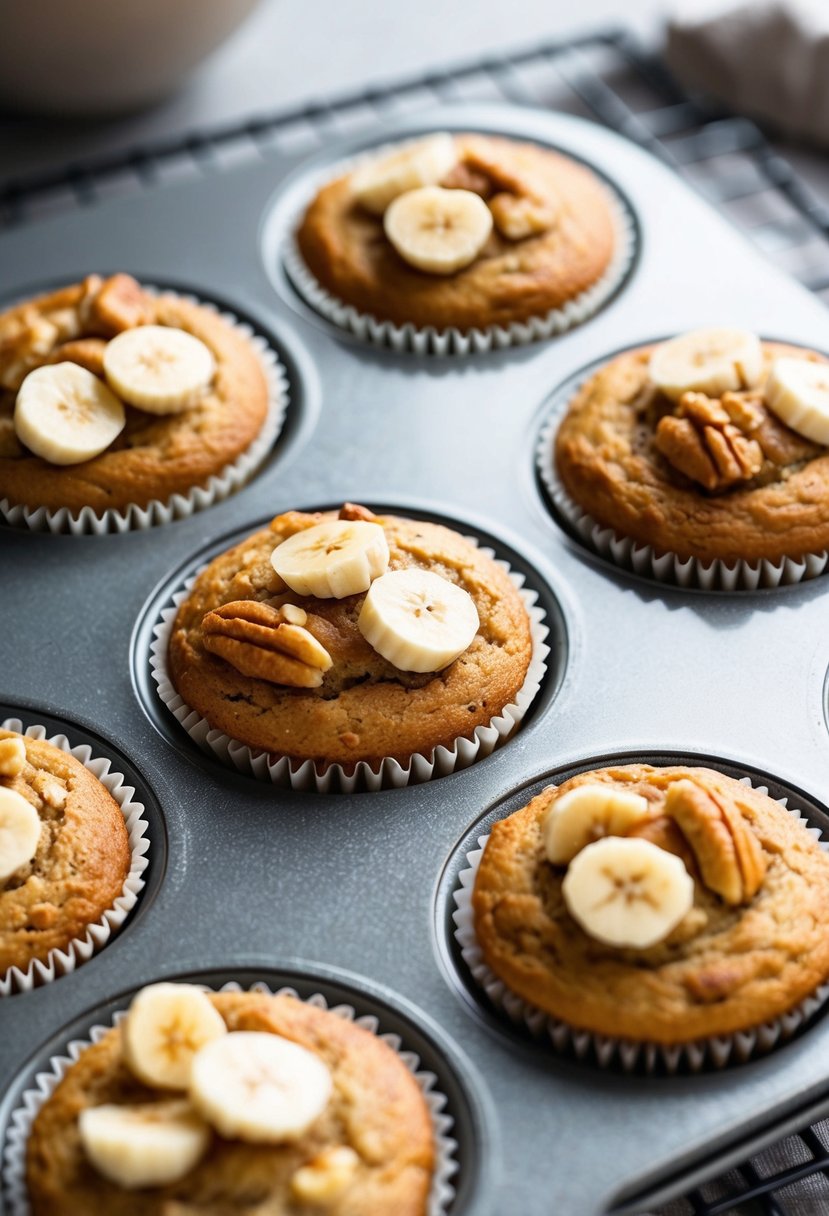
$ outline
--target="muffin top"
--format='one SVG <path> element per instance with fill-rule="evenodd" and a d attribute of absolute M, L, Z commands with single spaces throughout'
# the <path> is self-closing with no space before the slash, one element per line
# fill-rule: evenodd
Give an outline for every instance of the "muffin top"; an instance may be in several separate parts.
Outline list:
<path fill-rule="evenodd" d="M 711 769 L 633 765 L 582 773 L 557 787 L 548 787 L 521 810 L 494 825 L 476 876 L 473 898 L 475 930 L 487 964 L 509 989 L 531 1004 L 577 1028 L 633 1040 L 675 1044 L 752 1028 L 793 1008 L 829 976 L 829 859 L 803 824 L 768 796 Z"/>
<path fill-rule="evenodd" d="M 775 342 L 763 342 L 744 330 L 697 330 L 669 342 L 624 352 L 589 378 L 571 403 L 555 439 L 555 458 L 559 475 L 570 496 L 599 523 L 652 548 L 702 560 L 775 560 L 823 551 L 829 543 L 829 423 L 820 423 L 822 409 L 829 419 L 829 363 L 820 353 Z"/>
<path fill-rule="evenodd" d="M 615 249 L 614 225 L 606 190 L 592 172 L 567 157 L 540 146 L 501 137 L 439 133 L 380 154 L 321 189 L 307 210 L 296 237 L 304 260 L 323 288 L 364 313 L 399 324 L 467 329 L 503 325 L 545 315 L 581 294 L 605 273 Z"/>
<path fill-rule="evenodd" d="M 97 921 L 121 893 L 130 867 L 130 850 L 124 817 L 117 803 L 99 780 L 74 757 L 47 742 L 0 729 L 0 851 L 0 974 L 13 965 L 25 971 L 32 960 L 45 960 L 51 949 L 64 949 L 74 938 L 83 937 L 88 925 Z"/>
<path fill-rule="evenodd" d="M 472 543 L 443 525 L 374 514 L 365 508 L 348 503 L 338 512 L 281 514 L 267 527 L 215 559 L 199 576 L 178 611 L 169 646 L 170 677 L 185 702 L 227 735 L 266 752 L 350 767 L 359 761 L 378 762 L 390 755 L 404 764 L 412 754 L 451 744 L 501 713 L 524 683 L 532 651 L 529 618 L 518 590 L 502 568 Z"/>
<path fill-rule="evenodd" d="M 77 511 L 89 506 L 97 512 L 168 499 L 205 482 L 242 454 L 261 430 L 268 410 L 268 389 L 260 362 L 249 342 L 211 310 L 177 296 L 148 294 L 129 275 L 117 274 L 105 280 L 92 274 L 82 282 L 22 303 L 0 315 L 0 495 L 15 505 Z"/>
<path fill-rule="evenodd" d="M 110 1216 L 168 1216 L 197 1210 L 207 1216 L 222 1216 L 252 1205 L 275 1214 L 330 1212 L 334 1216 L 425 1216 L 435 1160 L 430 1114 L 416 1081 L 397 1054 L 378 1037 L 343 1018 L 290 997 L 253 993 L 207 994 L 189 985 L 163 984 L 141 990 L 124 1021 L 82 1052 L 37 1115 L 27 1147 L 27 1181 L 33 1216 L 65 1216 L 79 1212 L 105 1211 Z M 175 1067 L 186 1056 L 180 1076 Z"/>

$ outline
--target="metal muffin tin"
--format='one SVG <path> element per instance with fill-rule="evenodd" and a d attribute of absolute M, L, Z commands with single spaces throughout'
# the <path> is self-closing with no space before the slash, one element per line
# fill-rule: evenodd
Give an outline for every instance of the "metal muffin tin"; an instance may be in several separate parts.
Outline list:
<path fill-rule="evenodd" d="M 819 820 L 829 800 L 825 695 L 829 640 L 824 578 L 774 591 L 725 595 L 682 591 L 629 576 L 590 555 L 552 519 L 534 476 L 534 448 L 545 405 L 556 386 L 600 356 L 660 334 L 715 322 L 742 324 L 779 339 L 827 347 L 824 307 L 757 256 L 730 227 L 654 159 L 607 131 L 572 118 L 527 109 L 477 105 L 442 108 L 379 127 L 374 135 L 333 146 L 308 166 L 276 161 L 107 202 L 0 237 L 0 262 L 9 299 L 43 283 L 116 267 L 217 300 L 274 336 L 294 378 L 292 414 L 273 458 L 248 486 L 223 503 L 166 527 L 116 536 L 70 538 L 3 528 L 3 711 L 31 721 L 58 722 L 74 740 L 94 735 L 125 754 L 161 807 L 150 881 L 132 917 L 101 953 L 56 983 L 0 1001 L 0 1138 L 20 1084 L 80 1027 L 99 1016 L 127 988 L 205 967 L 228 978 L 291 978 L 325 992 L 343 985 L 420 1037 L 456 1112 L 462 1164 L 455 1216 L 590 1216 L 608 1210 L 639 1210 L 829 1109 L 821 1080 L 829 1064 L 829 1021 L 822 1016 L 791 1042 L 754 1062 L 698 1076 L 628 1077 L 523 1041 L 479 1012 L 452 965 L 445 888 L 460 845 L 483 817 L 555 771 L 651 755 L 715 758 L 732 770 L 769 774 Z M 149 706 L 143 633 L 150 611 L 175 572 L 204 550 L 286 508 L 322 506 L 349 499 L 445 517 L 526 565 L 550 612 L 558 663 L 517 737 L 466 771 L 407 789 L 350 796 L 288 793 L 235 773 L 199 753 Z M 309 175 L 369 145 L 435 128 L 491 130 L 550 143 L 595 165 L 627 196 L 640 224 L 640 256 L 626 287 L 596 317 L 562 337 L 521 349 L 470 357 L 396 356 L 335 332 L 294 295 L 274 260 L 269 224 L 290 170 Z"/>

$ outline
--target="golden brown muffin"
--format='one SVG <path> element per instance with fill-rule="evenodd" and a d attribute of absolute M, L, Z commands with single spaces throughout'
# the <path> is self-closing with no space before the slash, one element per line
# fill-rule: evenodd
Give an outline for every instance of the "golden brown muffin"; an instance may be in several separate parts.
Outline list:
<path fill-rule="evenodd" d="M 622 353 L 592 376 L 579 391 L 559 428 L 555 443 L 556 468 L 568 493 L 596 522 L 655 550 L 705 562 L 795 558 L 829 547 L 829 452 L 789 428 L 767 408 L 761 387 L 677 405 L 652 385 L 647 371 L 654 345 Z M 819 353 L 772 342 L 762 343 L 766 376 L 774 358 L 791 355 L 817 362 L 827 362 Z"/>
<path fill-rule="evenodd" d="M 318 1213 L 321 1206 L 299 1201 L 290 1191 L 294 1172 L 329 1148 L 348 1145 L 360 1158 L 349 1188 L 324 1209 L 333 1216 L 425 1216 L 434 1164 L 434 1144 L 430 1116 L 419 1087 L 400 1058 L 375 1035 L 331 1013 L 289 997 L 252 993 L 225 993 L 209 997 L 230 1030 L 281 1034 L 321 1057 L 333 1074 L 334 1093 L 325 1110 L 298 1142 L 263 1146 L 215 1136 L 202 1161 L 179 1183 L 130 1192 L 107 1181 L 87 1162 L 78 1133 L 78 1115 L 87 1108 L 104 1104 L 133 1105 L 169 1097 L 168 1092 L 153 1090 L 135 1079 L 123 1062 L 121 1029 L 112 1029 L 102 1040 L 84 1050 L 37 1115 L 28 1144 L 27 1177 L 32 1216 L 74 1216 L 81 1212 L 112 1216 L 189 1216 L 226 1216 L 252 1209 L 278 1216 Z"/>
<path fill-rule="evenodd" d="M 269 394 L 260 361 L 252 346 L 214 312 L 173 295 L 148 296 L 128 275 L 119 274 L 103 281 L 98 276 L 20 304 L 0 315 L 0 496 L 14 505 L 55 510 L 65 507 L 75 513 L 88 506 L 97 513 L 134 504 L 140 507 L 202 485 L 239 457 L 253 442 L 266 420 Z M 27 450 L 15 434 L 13 419 L 16 393 L 27 372 L 49 363 L 72 361 L 101 377 L 105 341 L 124 330 L 147 324 L 173 326 L 194 335 L 209 348 L 217 364 L 213 382 L 196 404 L 178 414 L 157 415 L 126 405 L 126 425 L 110 447 L 92 459 L 73 465 L 55 465 Z"/>
<path fill-rule="evenodd" d="M 792 1009 L 829 977 L 829 859 L 801 823 L 771 798 L 711 769 L 633 765 L 582 773 L 557 787 L 548 787 L 521 810 L 494 825 L 477 874 L 473 897 L 476 936 L 487 964 L 509 989 L 531 1004 L 577 1028 L 639 1041 L 675 1044 L 751 1029 Z M 572 917 L 561 892 L 566 870 L 547 861 L 541 824 L 557 797 L 578 786 L 599 782 L 646 797 L 653 820 L 629 831 L 680 857 L 694 880 L 693 907 L 664 941 L 644 949 L 608 946 L 589 934 Z M 669 790 L 685 782 L 667 803 Z"/>
<path fill-rule="evenodd" d="M 336 600 L 300 596 L 288 590 L 269 562 L 272 550 L 290 536 L 321 521 L 338 518 L 336 512 L 310 514 L 290 511 L 210 563 L 179 608 L 169 646 L 170 677 L 184 701 L 221 731 L 255 749 L 325 765 L 335 762 L 350 770 L 359 760 L 375 764 L 390 755 L 405 764 L 414 753 L 428 753 L 439 745 L 451 746 L 458 737 L 470 737 L 477 726 L 487 723 L 513 701 L 525 678 L 532 652 L 529 619 L 521 597 L 508 575 L 469 541 L 442 525 L 373 514 L 347 503 L 338 517 L 370 520 L 383 526 L 390 552 L 390 571 L 416 567 L 434 572 L 468 592 L 479 613 L 479 630 L 467 650 L 441 672 L 420 674 L 398 670 L 371 647 L 356 626 L 365 593 Z M 307 612 L 307 629 L 334 660 L 318 688 L 291 687 L 246 675 L 205 647 L 204 616 L 223 604 L 253 601 L 277 609 L 289 602 Z"/>
<path fill-rule="evenodd" d="M 0 767 L 0 785 L 21 795 L 36 809 L 42 825 L 37 851 L 31 862 L 15 871 L 4 883 L 0 878 L 0 974 L 14 965 L 24 971 L 33 960 L 45 961 L 51 949 L 65 949 L 73 939 L 84 937 L 88 925 L 96 923 L 121 893 L 131 864 L 127 829 L 121 809 L 100 781 L 74 757 L 47 742 L 0 729 L 0 740 L 21 739 L 25 747 L 25 761 L 20 772 L 5 776 Z"/>
<path fill-rule="evenodd" d="M 298 232 L 298 245 L 304 261 L 322 286 L 340 300 L 381 320 L 424 327 L 468 329 L 510 324 L 545 315 L 579 296 L 601 278 L 611 262 L 616 241 L 607 192 L 592 172 L 568 158 L 541 146 L 493 136 L 456 135 L 458 163 L 441 185 L 465 189 L 480 195 L 495 213 L 531 202 L 535 209 L 552 217 L 545 231 L 510 240 L 495 227 L 480 254 L 472 264 L 448 276 L 419 271 L 402 259 L 384 234 L 383 217 L 370 214 L 356 200 L 350 173 L 323 187 L 308 208 Z"/>

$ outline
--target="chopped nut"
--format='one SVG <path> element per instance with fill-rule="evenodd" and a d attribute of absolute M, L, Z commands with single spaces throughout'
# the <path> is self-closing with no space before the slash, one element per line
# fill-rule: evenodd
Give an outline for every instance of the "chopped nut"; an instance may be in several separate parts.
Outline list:
<path fill-rule="evenodd" d="M 44 362 L 54 345 L 58 335 L 58 328 L 41 315 L 35 307 L 28 307 L 0 322 L 0 385 L 16 392 L 29 372 Z"/>
<path fill-rule="evenodd" d="M 767 868 L 767 861 L 760 844 L 739 810 L 726 796 L 717 795 L 688 779 L 682 779 L 670 785 L 665 799 L 665 813 L 677 823 L 695 855 L 704 884 L 730 905 L 748 903 L 760 888 Z"/>
<path fill-rule="evenodd" d="M 40 792 L 43 799 L 47 804 L 55 809 L 61 809 L 65 804 L 67 796 L 67 789 L 56 780 L 44 784 Z"/>
<path fill-rule="evenodd" d="M 343 733 L 339 736 L 340 742 L 347 747 L 355 747 L 359 745 L 360 741 L 360 736 L 354 732 L 348 731 Z"/>
<path fill-rule="evenodd" d="M 97 376 L 104 377 L 103 358 L 107 343 L 101 338 L 84 338 L 70 341 L 56 347 L 49 357 L 48 363 L 55 363 L 67 361 L 77 364 Z"/>
<path fill-rule="evenodd" d="M 350 503 L 344 503 L 338 514 L 339 520 L 354 521 L 359 520 L 369 522 L 376 521 L 377 517 L 371 510 L 358 504 Z"/>
<path fill-rule="evenodd" d="M 347 1146 L 336 1146 L 325 1150 L 295 1172 L 291 1180 L 291 1187 L 294 1195 L 304 1203 L 327 1204 L 339 1198 L 350 1185 L 358 1167 L 360 1159 L 356 1152 Z"/>
<path fill-rule="evenodd" d="M 104 281 L 92 301 L 91 307 L 93 316 L 107 332 L 118 333 L 137 326 L 149 323 L 153 319 L 149 298 L 140 285 L 132 276 L 122 273 L 118 273 Z"/>
<path fill-rule="evenodd" d="M 282 614 L 286 622 L 292 625 L 303 626 L 307 623 L 307 613 L 299 606 L 289 603 L 285 603 L 281 607 Z"/>
<path fill-rule="evenodd" d="M 24 740 L 14 736 L 0 739 L 0 777 L 12 778 L 18 775 L 23 770 L 26 760 L 26 752 Z"/>
<path fill-rule="evenodd" d="M 498 194 L 490 200 L 489 205 L 496 226 L 503 236 L 510 240 L 520 240 L 548 231 L 556 222 L 556 208 L 540 199 L 503 192 Z"/>
<path fill-rule="evenodd" d="M 731 419 L 748 415 L 754 429 L 760 424 L 753 413 L 749 415 L 734 403 L 735 394 L 725 394 L 729 398 L 728 409 L 724 403 L 700 393 L 688 392 L 682 396 L 676 413 L 662 417 L 656 427 L 655 444 L 658 451 L 678 470 L 711 492 L 727 490 L 738 482 L 750 480 L 760 472 L 764 458 L 760 444 Z"/>
<path fill-rule="evenodd" d="M 323 672 L 331 668 L 332 660 L 327 651 L 308 630 L 297 624 L 291 624 L 283 609 L 276 609 L 259 601 L 245 600 L 228 603 L 206 614 L 202 622 L 204 647 L 231 664 L 242 674 L 278 684 L 296 687 L 319 687 L 322 682 Z"/>
<path fill-rule="evenodd" d="M 463 189 L 477 194 L 485 200 L 489 198 L 494 190 L 488 175 L 474 169 L 460 160 L 440 183 L 444 189 Z"/>

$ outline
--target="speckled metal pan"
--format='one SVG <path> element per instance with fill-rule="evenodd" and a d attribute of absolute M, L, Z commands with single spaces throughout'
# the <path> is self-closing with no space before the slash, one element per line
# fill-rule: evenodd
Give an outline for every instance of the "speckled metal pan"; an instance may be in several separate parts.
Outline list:
<path fill-rule="evenodd" d="M 0 263 L 8 296 L 35 281 L 119 268 L 222 302 L 269 334 L 290 362 L 293 407 L 274 459 L 229 499 L 164 528 L 107 536 L 58 536 L 0 529 L 4 625 L 0 685 L 5 711 L 94 735 L 122 753 L 159 802 L 168 847 L 130 919 L 102 952 L 56 983 L 0 1002 L 0 1092 L 15 1088 L 75 1024 L 138 984 L 212 963 L 320 976 L 344 967 L 425 1032 L 438 1025 L 441 1053 L 466 1055 L 465 1090 L 490 1116 L 469 1125 L 475 1158 L 488 1171 L 485 1181 L 458 1192 L 452 1216 L 594 1216 L 613 1208 L 647 1210 L 651 1194 L 671 1195 L 797 1120 L 821 1114 L 829 1051 L 829 1020 L 819 1016 L 794 1040 L 747 1064 L 697 1076 L 628 1076 L 554 1053 L 509 1032 L 475 1006 L 450 966 L 437 912 L 445 867 L 487 810 L 521 796 L 540 774 L 626 753 L 724 757 L 741 770 L 768 773 L 820 814 L 829 800 L 829 737 L 825 713 L 829 642 L 826 576 L 772 590 L 723 594 L 658 585 L 592 555 L 553 520 L 535 475 L 534 450 L 545 405 L 554 389 L 593 361 L 652 336 L 708 323 L 733 323 L 819 348 L 826 347 L 827 315 L 818 301 L 762 261 L 726 223 L 653 158 L 598 126 L 530 109 L 474 105 L 422 113 L 326 149 L 309 165 L 273 158 L 198 182 L 172 184 L 39 223 L 0 238 Z M 336 797 L 277 789 L 216 764 L 173 725 L 147 715 L 146 670 L 135 660 L 147 602 L 196 556 L 257 520 L 291 507 L 348 499 L 448 517 L 494 545 L 538 587 L 555 619 L 556 669 L 516 736 L 468 769 L 419 786 Z M 493 130 L 549 142 L 596 165 L 627 199 L 639 225 L 639 257 L 624 287 L 599 313 L 568 333 L 527 347 L 445 358 L 375 349 L 331 327 L 296 296 L 273 257 L 274 192 L 369 145 L 431 129 Z"/>

